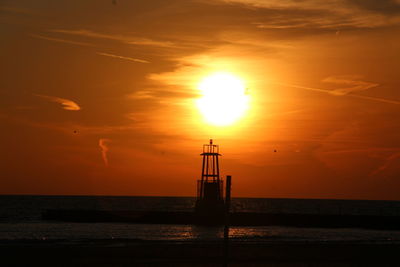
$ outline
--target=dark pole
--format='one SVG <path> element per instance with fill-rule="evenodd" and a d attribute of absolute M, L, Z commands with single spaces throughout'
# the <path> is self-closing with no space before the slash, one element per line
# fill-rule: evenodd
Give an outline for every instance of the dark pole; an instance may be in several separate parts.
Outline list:
<path fill-rule="evenodd" d="M 224 236 L 224 266 L 228 266 L 228 255 L 229 235 L 229 214 L 231 198 L 231 177 L 229 174 L 226 178 L 226 186 L 225 205 L 225 217 Z"/>
<path fill-rule="evenodd" d="M 204 149 L 203 147 L 203 152 L 202 156 L 203 154 L 202 169 L 202 173 L 200 187 L 200 193 L 199 198 L 200 200 L 203 199 L 203 185 L 204 181 L 205 167 L 205 160 Z"/>
<path fill-rule="evenodd" d="M 225 218 L 228 219 L 229 219 L 229 213 L 231 198 L 231 176 L 229 175 L 227 175 L 226 182 L 226 188 L 225 205 L 226 209 L 225 210 Z M 228 221 L 227 219 L 226 221 Z"/>
<path fill-rule="evenodd" d="M 218 159 L 219 154 L 217 153 L 220 151 L 217 151 L 216 159 L 216 163 L 217 175 L 218 183 L 220 183 L 220 179 L 219 164 L 219 157 Z M 219 196 L 222 200 L 223 198 L 223 193 L 220 191 L 223 191 L 223 185 L 218 184 L 219 192 Z"/>

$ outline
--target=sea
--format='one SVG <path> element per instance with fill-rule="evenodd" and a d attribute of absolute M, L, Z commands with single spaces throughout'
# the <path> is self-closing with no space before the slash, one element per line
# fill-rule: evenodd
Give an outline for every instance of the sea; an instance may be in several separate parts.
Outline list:
<path fill-rule="evenodd" d="M 42 219 L 42 212 L 48 209 L 83 209 L 115 211 L 119 210 L 190 211 L 194 209 L 195 197 L 147 197 L 125 196 L 41 196 L 19 195 L 0 195 L 0 241 L 11 241 L 64 240 L 70 241 L 105 240 L 119 239 L 132 240 L 189 241 L 215 241 L 223 238 L 223 227 L 210 227 L 191 225 L 144 224 L 124 223 L 79 223 L 48 221 Z M 400 231 L 394 230 L 376 230 L 356 228 L 303 228 L 276 226 L 236 226 L 229 229 L 229 239 L 238 241 L 271 243 L 278 242 L 336 242 L 378 244 L 400 244 Z M 372 215 L 391 216 L 400 216 L 400 201 L 340 200 L 316 199 L 283 199 L 261 198 L 233 198 L 231 208 L 235 212 L 287 213 L 314 214 Z"/>

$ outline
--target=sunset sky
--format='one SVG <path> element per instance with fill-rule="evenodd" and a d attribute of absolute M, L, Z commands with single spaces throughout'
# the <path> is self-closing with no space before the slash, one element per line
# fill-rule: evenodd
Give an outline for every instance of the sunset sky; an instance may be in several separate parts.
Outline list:
<path fill-rule="evenodd" d="M 150 0 L 56 0 L 0 0 L 0 122 L 0 194 L 131 195 L 195 196 L 196 180 L 200 178 L 202 146 L 211 138 L 220 146 L 222 175 L 233 175 L 232 195 L 238 197 L 379 199 L 400 200 L 400 0 L 390 0 Z M 238 82 L 239 102 L 232 102 L 235 84 L 227 86 L 221 98 L 212 107 L 202 88 L 215 75 L 228 76 Z M 206 117 L 210 109 L 217 117 Z"/>

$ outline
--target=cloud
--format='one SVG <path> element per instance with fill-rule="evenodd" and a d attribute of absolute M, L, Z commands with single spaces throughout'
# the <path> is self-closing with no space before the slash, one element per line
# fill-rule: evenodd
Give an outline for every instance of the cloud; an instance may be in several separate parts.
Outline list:
<path fill-rule="evenodd" d="M 64 43 L 76 45 L 83 46 L 94 46 L 94 45 L 89 43 L 81 42 L 70 40 L 63 39 L 50 37 L 46 36 L 39 35 L 35 34 L 30 34 L 30 36 L 36 38 L 50 41 Z"/>
<path fill-rule="evenodd" d="M 102 52 L 96 52 L 96 54 L 109 57 L 125 60 L 136 62 L 143 63 L 150 63 L 149 61 L 135 58 L 123 56 L 116 55 Z"/>
<path fill-rule="evenodd" d="M 381 13 L 391 15 L 400 14 L 400 1 L 398 0 L 378 0 L 380 1 L 372 0 L 348 0 L 348 2 L 360 8 L 373 12 Z"/>
<path fill-rule="evenodd" d="M 280 83 L 275 83 L 278 85 L 301 89 L 318 92 L 336 96 L 346 96 L 360 99 L 369 100 L 377 102 L 380 102 L 389 104 L 400 105 L 400 101 L 398 100 L 387 99 L 378 97 L 373 97 L 356 94 L 349 92 L 351 93 L 343 94 L 339 94 L 335 93 L 335 90 L 331 90 L 318 88 L 309 87 L 297 85 Z"/>
<path fill-rule="evenodd" d="M 130 98 L 133 99 L 153 99 L 154 97 L 154 95 L 151 91 L 147 90 L 140 90 L 142 91 L 138 91 L 133 93 L 127 96 Z"/>
<path fill-rule="evenodd" d="M 160 41 L 152 39 L 144 38 L 137 38 L 124 35 L 114 34 L 106 34 L 82 29 L 80 30 L 71 30 L 57 29 L 48 30 L 51 32 L 66 34 L 71 35 L 81 36 L 93 38 L 113 40 L 129 44 L 138 45 L 148 46 L 169 47 L 175 47 L 174 43 L 167 41 Z"/>
<path fill-rule="evenodd" d="M 376 0 L 328 0 L 324 1 L 316 0 L 295 1 L 291 0 L 273 0 L 269 1 L 259 0 L 221 0 L 221 2 L 232 4 L 240 4 L 248 6 L 253 10 L 257 10 L 269 13 L 268 16 L 261 17 L 256 15 L 254 23 L 257 28 L 276 30 L 283 29 L 303 29 L 307 31 L 313 31 L 317 33 L 316 29 L 363 29 L 367 29 L 383 27 L 394 25 L 399 25 L 400 21 L 398 14 L 399 14 L 400 6 L 392 0 L 374 1 Z"/>
<path fill-rule="evenodd" d="M 387 17 L 381 14 L 367 14 L 361 13 L 353 17 L 346 14 L 326 14 L 326 17 L 320 17 L 314 14 L 307 16 L 306 12 L 302 15 L 304 16 L 296 17 L 278 16 L 274 19 L 262 21 L 256 21 L 253 23 L 257 28 L 275 30 L 285 30 L 296 29 L 310 32 L 319 33 L 319 32 L 323 33 L 329 30 L 333 30 L 336 32 L 340 29 L 367 29 L 376 28 L 394 25 L 399 25 L 400 19 L 396 18 Z"/>
<path fill-rule="evenodd" d="M 171 99 L 169 100 L 174 100 L 175 103 L 179 103 L 181 101 L 185 99 L 191 99 L 198 98 L 200 95 L 194 91 L 183 88 L 165 85 L 165 86 L 147 88 L 147 89 L 137 91 L 127 95 L 128 98 L 133 99 L 144 100 L 148 100 L 152 99 L 160 103 L 160 101 L 166 100 Z"/>
<path fill-rule="evenodd" d="M 324 79 L 323 82 L 349 86 L 351 87 L 348 87 L 337 89 L 330 91 L 331 94 L 340 96 L 342 95 L 346 95 L 353 92 L 361 91 L 369 89 L 377 86 L 380 84 L 370 82 L 362 81 L 359 76 L 332 76 Z"/>
<path fill-rule="evenodd" d="M 324 151 L 321 153 L 328 154 L 339 154 L 358 153 L 362 153 L 366 154 L 370 153 L 389 152 L 397 151 L 400 149 L 394 148 L 382 148 L 376 147 L 378 148 L 373 147 L 370 147 L 366 148 L 360 148 L 346 149 L 332 150 Z"/>
<path fill-rule="evenodd" d="M 395 160 L 400 158 L 400 152 L 398 152 L 391 155 L 386 158 L 384 163 L 378 168 L 372 172 L 371 172 L 370 176 L 374 176 L 381 173 L 390 167 L 395 161 Z"/>
<path fill-rule="evenodd" d="M 75 102 L 74 101 L 62 98 L 51 96 L 36 94 L 34 94 L 35 96 L 43 98 L 53 102 L 61 104 L 63 106 L 62 108 L 66 110 L 75 111 L 81 110 L 81 107 Z"/>
<path fill-rule="evenodd" d="M 388 14 L 400 12 L 400 1 L 398 0 L 328 0 L 320 1 L 322 0 L 304 0 L 300 1 L 294 0 L 271 0 L 267 1 L 263 0 L 220 0 L 221 2 L 230 3 L 239 3 L 256 7 L 283 9 L 293 8 L 295 9 L 328 10 L 334 10 L 338 12 L 352 11 L 353 12 L 357 11 L 357 8 L 362 10 L 367 11 L 378 13 L 388 13 Z"/>
<path fill-rule="evenodd" d="M 99 141 L 99 146 L 101 150 L 102 156 L 103 161 L 106 167 L 108 166 L 108 160 L 107 153 L 109 150 L 107 143 L 111 142 L 111 140 L 110 139 L 100 138 Z"/>

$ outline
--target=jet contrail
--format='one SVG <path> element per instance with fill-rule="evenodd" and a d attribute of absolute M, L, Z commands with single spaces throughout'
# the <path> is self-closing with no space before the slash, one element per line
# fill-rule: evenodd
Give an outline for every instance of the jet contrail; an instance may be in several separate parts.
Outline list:
<path fill-rule="evenodd" d="M 325 93 L 334 96 L 347 96 L 355 98 L 369 100 L 379 102 L 387 103 L 391 104 L 400 105 L 400 101 L 387 99 L 383 98 L 366 96 L 357 94 L 351 93 L 340 95 L 338 95 L 335 91 L 324 89 L 309 87 L 296 85 L 290 84 L 276 83 L 274 83 L 278 85 L 285 86 L 295 88 L 303 89 L 311 91 L 317 91 L 315 92 Z"/>
<path fill-rule="evenodd" d="M 129 57 L 116 55 L 102 52 L 96 52 L 96 54 L 109 57 L 125 60 L 136 62 L 143 63 L 150 63 L 150 62 L 146 60 L 140 59 Z"/>

